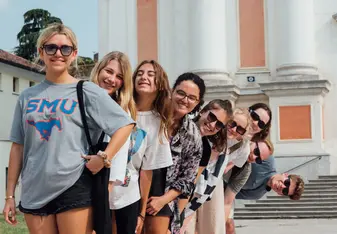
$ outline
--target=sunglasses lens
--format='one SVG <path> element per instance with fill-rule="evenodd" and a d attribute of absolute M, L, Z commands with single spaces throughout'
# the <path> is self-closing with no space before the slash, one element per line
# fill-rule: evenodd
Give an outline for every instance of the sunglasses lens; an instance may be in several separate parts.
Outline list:
<path fill-rule="evenodd" d="M 240 135 L 244 135 L 246 133 L 246 129 L 242 128 L 241 126 L 237 126 L 236 132 L 240 134 Z"/>
<path fill-rule="evenodd" d="M 236 122 L 235 121 L 232 121 L 228 122 L 228 124 L 229 128 L 233 128 L 237 126 Z"/>
<path fill-rule="evenodd" d="M 253 111 L 252 110 L 251 115 L 252 119 L 255 121 L 259 121 L 260 119 L 259 115 L 255 112 Z"/>
<path fill-rule="evenodd" d="M 260 152 L 259 148 L 255 148 L 253 152 L 255 154 L 253 155 L 260 156 Z"/>
<path fill-rule="evenodd" d="M 222 122 L 218 121 L 216 123 L 216 127 L 217 129 L 221 129 L 224 128 L 224 124 Z"/>
<path fill-rule="evenodd" d="M 262 161 L 260 157 L 257 157 L 255 160 L 256 163 L 258 164 L 262 164 Z"/>
<path fill-rule="evenodd" d="M 209 120 L 211 122 L 213 122 L 217 120 L 216 116 L 211 112 L 209 112 L 209 116 L 208 114 Z"/>
<path fill-rule="evenodd" d="M 265 127 L 265 123 L 264 122 L 260 120 L 258 123 L 258 125 L 260 129 L 264 129 Z"/>
<path fill-rule="evenodd" d="M 51 44 L 49 45 L 44 45 L 44 47 L 46 54 L 50 55 L 54 55 L 56 52 L 58 47 L 56 46 L 58 45 Z"/>
<path fill-rule="evenodd" d="M 290 185 L 290 179 L 288 179 L 284 181 L 284 185 L 287 187 L 291 186 Z"/>
<path fill-rule="evenodd" d="M 64 56 L 68 56 L 72 53 L 73 49 L 73 47 L 65 45 L 64 45 L 62 46 L 61 47 L 61 54 Z"/>
<path fill-rule="evenodd" d="M 288 195 L 289 191 L 289 189 L 288 188 L 284 188 L 282 191 L 282 194 L 286 196 Z"/>

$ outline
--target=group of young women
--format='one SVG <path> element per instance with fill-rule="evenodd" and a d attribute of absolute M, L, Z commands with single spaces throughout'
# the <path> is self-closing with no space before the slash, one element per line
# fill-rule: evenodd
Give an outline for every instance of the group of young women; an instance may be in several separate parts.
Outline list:
<path fill-rule="evenodd" d="M 12 225 L 16 224 L 16 207 L 14 193 L 19 176 L 21 173 L 21 199 L 18 207 L 24 214 L 29 231 L 34 234 L 51 233 L 93 233 L 92 187 L 94 182 L 93 176 L 105 167 L 110 168 L 109 201 L 113 223 L 113 233 L 125 234 L 134 233 L 157 234 L 172 232 L 179 233 L 184 221 L 184 211 L 193 195 L 204 189 L 208 182 L 205 172 L 212 172 L 221 166 L 222 174 L 235 166 L 241 167 L 245 162 L 249 154 L 249 141 L 265 138 L 270 128 L 271 116 L 270 109 L 262 103 L 248 109 L 237 109 L 233 112 L 231 103 L 227 100 L 215 99 L 203 107 L 206 88 L 204 82 L 199 76 L 193 73 L 185 73 L 179 76 L 170 89 L 168 76 L 160 64 L 153 60 L 142 61 L 133 72 L 127 56 L 121 52 L 112 52 L 104 56 L 96 65 L 91 74 L 91 81 L 85 82 L 83 87 L 86 116 L 92 141 L 97 142 L 103 130 L 107 148 L 94 155 L 90 155 L 77 98 L 77 80 L 68 73 L 69 68 L 75 63 L 78 49 L 75 35 L 69 28 L 61 24 L 54 24 L 42 31 L 37 43 L 39 57 L 45 64 L 46 79 L 39 84 L 22 92 L 16 106 L 10 138 L 13 143 L 10 154 L 6 200 L 4 211 L 5 220 Z M 221 155 L 227 156 L 219 160 Z"/>

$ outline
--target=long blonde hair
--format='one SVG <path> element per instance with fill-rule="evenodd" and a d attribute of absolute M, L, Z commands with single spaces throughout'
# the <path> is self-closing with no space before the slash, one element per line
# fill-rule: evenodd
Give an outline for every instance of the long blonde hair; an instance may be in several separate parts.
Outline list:
<path fill-rule="evenodd" d="M 36 46 L 38 50 L 43 47 L 46 42 L 52 37 L 55 35 L 59 34 L 64 35 L 71 41 L 73 48 L 74 51 L 76 51 L 78 47 L 78 44 L 76 36 L 74 32 L 68 27 L 62 24 L 58 23 L 54 23 L 49 25 L 49 26 L 42 30 L 38 38 Z M 76 58 L 68 68 L 68 71 L 75 70 L 77 70 L 77 56 Z M 35 60 L 35 64 L 36 64 L 40 67 L 38 63 L 39 63 L 40 60 L 39 55 Z M 41 70 L 45 70 L 45 66 L 43 66 Z"/>
<path fill-rule="evenodd" d="M 130 63 L 128 57 L 124 53 L 117 51 L 113 51 L 104 56 L 101 61 L 96 64 L 91 73 L 91 81 L 98 84 L 98 76 L 102 69 L 106 67 L 110 61 L 114 60 L 118 62 L 121 68 L 123 79 L 123 84 L 121 88 L 117 92 L 113 94 L 113 97 L 116 101 L 126 112 L 130 112 L 132 119 L 136 120 L 137 111 L 135 103 L 133 96 L 133 89 L 132 72 Z"/>

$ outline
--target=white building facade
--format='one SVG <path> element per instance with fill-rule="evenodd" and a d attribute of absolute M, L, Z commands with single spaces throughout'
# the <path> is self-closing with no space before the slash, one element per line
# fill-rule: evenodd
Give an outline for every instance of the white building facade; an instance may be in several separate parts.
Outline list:
<path fill-rule="evenodd" d="M 27 61 L 14 55 L 8 53 L 4 51 L 0 50 L 0 105 L 1 109 L 0 116 L 0 184 L 0 207 L 4 206 L 6 186 L 6 179 L 9 156 L 11 146 L 11 142 L 9 140 L 9 136 L 12 123 L 15 106 L 19 95 L 23 90 L 40 82 L 44 79 L 44 75 L 36 70 L 32 69 Z M 19 201 L 20 191 L 20 182 L 15 194 L 17 202 Z"/>
<path fill-rule="evenodd" d="M 337 21 L 332 17 L 337 11 L 337 1 L 325 0 L 188 0 L 130 0 L 126 1 L 114 0 L 99 0 L 99 51 L 100 57 L 113 50 L 122 51 L 129 56 L 133 68 L 144 59 L 155 59 L 163 66 L 169 76 L 171 83 L 183 72 L 191 71 L 197 73 L 207 81 L 207 100 L 218 98 L 229 99 L 239 107 L 246 107 L 257 102 L 263 102 L 269 104 L 273 112 L 272 128 L 270 137 L 275 147 L 278 170 L 301 174 L 305 179 L 312 179 L 320 175 L 337 174 L 337 123 L 334 116 L 337 103 L 336 83 L 337 79 Z"/>

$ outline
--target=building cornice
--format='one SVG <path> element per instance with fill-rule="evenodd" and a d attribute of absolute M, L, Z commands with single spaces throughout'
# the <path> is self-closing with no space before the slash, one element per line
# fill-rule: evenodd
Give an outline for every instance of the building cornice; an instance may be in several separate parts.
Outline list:
<path fill-rule="evenodd" d="M 263 82 L 259 83 L 261 90 L 269 96 L 296 96 L 317 95 L 321 95 L 323 96 L 329 92 L 331 88 L 331 83 L 327 80 L 296 80 L 288 81 L 282 80 L 284 81 L 279 81 Z"/>

